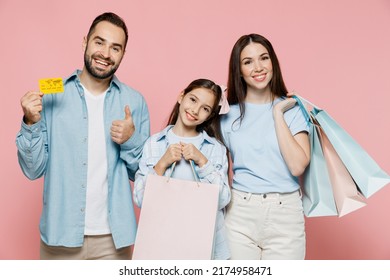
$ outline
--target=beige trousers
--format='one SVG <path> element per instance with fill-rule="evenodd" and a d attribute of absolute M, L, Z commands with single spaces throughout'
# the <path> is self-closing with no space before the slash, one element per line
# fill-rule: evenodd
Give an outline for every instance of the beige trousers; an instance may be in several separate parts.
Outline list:
<path fill-rule="evenodd" d="M 130 260 L 132 255 L 131 246 L 118 249 L 116 250 L 111 234 L 106 235 L 86 236 L 84 238 L 84 243 L 82 247 L 75 247 L 77 248 L 58 246 L 49 246 L 41 240 L 40 247 L 40 259 L 43 260 Z"/>

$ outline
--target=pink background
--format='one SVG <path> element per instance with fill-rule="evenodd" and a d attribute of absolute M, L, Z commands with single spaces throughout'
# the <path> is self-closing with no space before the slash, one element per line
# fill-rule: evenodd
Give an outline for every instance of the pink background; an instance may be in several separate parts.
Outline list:
<path fill-rule="evenodd" d="M 247 0 L 235 1 L 197 0 L 176 0 L 154 1 L 132 0 L 57 1 L 47 0 L 22 1 L 18 0 L 0 0 L 1 58 L 0 76 L 2 89 L 1 108 L 3 119 L 1 127 L 0 210 L 0 259 L 37 259 L 39 255 L 39 232 L 38 228 L 42 199 L 42 179 L 31 182 L 23 176 L 17 162 L 15 140 L 22 116 L 19 99 L 27 90 L 38 89 L 38 78 L 67 76 L 83 65 L 82 40 L 95 16 L 105 11 L 114 11 L 127 21 L 130 36 L 127 53 L 117 73 L 120 79 L 143 93 L 149 105 L 153 133 L 162 129 L 179 92 L 194 78 L 206 77 L 226 85 L 228 58 L 233 44 L 241 35 L 254 32 L 265 35 L 272 42 L 279 57 L 287 86 L 326 110 L 360 143 L 385 171 L 390 172 L 389 134 L 390 70 L 390 0 L 357 1 L 353 0 L 316 1 L 306 0 L 284 1 Z M 307 219 L 307 259 L 390 259 L 390 231 L 389 212 L 390 188 L 387 186 L 368 199 L 368 206 L 341 218 L 333 217 Z"/>

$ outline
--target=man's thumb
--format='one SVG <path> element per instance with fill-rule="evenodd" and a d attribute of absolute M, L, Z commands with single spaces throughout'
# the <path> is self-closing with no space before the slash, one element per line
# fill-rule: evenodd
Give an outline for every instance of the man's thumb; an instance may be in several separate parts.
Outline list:
<path fill-rule="evenodd" d="M 130 109 L 128 105 L 126 105 L 125 108 L 125 120 L 129 120 L 131 117 L 131 113 Z"/>

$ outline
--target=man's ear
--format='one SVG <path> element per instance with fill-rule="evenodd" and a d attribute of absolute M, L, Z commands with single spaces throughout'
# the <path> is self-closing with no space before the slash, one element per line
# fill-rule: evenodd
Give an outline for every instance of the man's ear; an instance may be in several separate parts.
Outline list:
<path fill-rule="evenodd" d="M 88 40 L 86 36 L 85 35 L 83 39 L 82 46 L 83 52 L 85 52 L 87 46 Z"/>

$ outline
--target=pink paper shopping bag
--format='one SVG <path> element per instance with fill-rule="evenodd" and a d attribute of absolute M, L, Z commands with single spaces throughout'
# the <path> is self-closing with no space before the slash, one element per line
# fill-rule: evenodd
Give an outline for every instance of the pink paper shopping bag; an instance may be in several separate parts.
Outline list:
<path fill-rule="evenodd" d="M 359 209 L 364 206 L 366 206 L 366 200 L 363 196 L 359 191 L 353 179 L 337 153 L 327 137 L 323 131 L 321 127 L 317 127 L 320 136 L 322 148 L 326 161 L 330 179 L 333 189 L 334 197 L 338 212 L 339 217 L 340 217 Z"/>
<path fill-rule="evenodd" d="M 195 181 L 182 180 L 155 175 L 148 175 L 145 190 L 134 249 L 133 255 L 133 259 L 138 260 L 171 260 L 175 259 L 185 260 L 194 259 L 192 260 L 211 259 L 213 246 L 216 218 L 218 206 L 219 186 Z"/>

